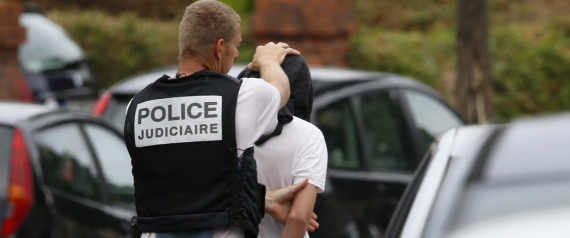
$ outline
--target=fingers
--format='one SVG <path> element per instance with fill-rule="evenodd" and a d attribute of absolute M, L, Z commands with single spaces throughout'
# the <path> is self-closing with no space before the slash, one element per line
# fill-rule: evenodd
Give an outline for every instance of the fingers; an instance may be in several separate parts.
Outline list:
<path fill-rule="evenodd" d="M 281 42 L 280 42 L 276 45 L 283 48 L 290 48 L 288 44 Z"/>
<path fill-rule="evenodd" d="M 287 54 L 300 55 L 300 52 L 292 48 L 289 48 L 285 49 Z"/>
<path fill-rule="evenodd" d="M 296 193 L 301 190 L 307 186 L 308 182 L 309 179 L 307 178 L 306 177 L 303 181 L 294 185 L 290 186 L 291 187 L 291 191 L 293 194 Z"/>
<path fill-rule="evenodd" d="M 294 197 L 296 193 L 306 187 L 308 183 L 308 178 L 307 178 L 302 181 L 302 182 L 277 190 L 278 191 L 274 196 L 277 202 L 282 203 L 290 200 Z"/>
<path fill-rule="evenodd" d="M 317 219 L 317 215 L 313 212 L 311 215 L 310 224 L 309 222 L 308 231 L 310 231 L 312 232 L 319 228 L 319 223 L 315 220 Z"/>
<path fill-rule="evenodd" d="M 290 54 L 293 55 L 300 55 L 300 52 L 292 48 L 286 43 L 280 42 L 276 44 L 273 42 L 266 43 L 268 44 L 258 46 L 254 55 L 251 65 L 248 65 L 248 69 L 255 71 L 261 71 L 261 67 L 262 68 L 268 65 L 272 65 L 275 63 L 281 65 L 285 57 Z"/>
<path fill-rule="evenodd" d="M 316 221 L 312 219 L 311 218 L 308 228 L 308 230 L 312 232 L 317 229 L 319 228 L 319 223 Z"/>
<path fill-rule="evenodd" d="M 286 54 L 300 55 L 300 52 L 290 47 L 287 43 L 280 42 L 276 45 L 279 47 L 283 48 L 286 52 Z"/>
<path fill-rule="evenodd" d="M 296 193 L 305 187 L 308 183 L 308 178 L 297 184 L 293 185 L 280 189 L 276 190 L 272 195 L 276 202 L 281 203 L 286 202 L 290 200 L 294 197 Z"/>
<path fill-rule="evenodd" d="M 276 44 L 274 42 L 270 42 L 265 45 L 265 46 L 269 46 L 273 47 L 276 46 L 283 49 L 293 49 L 286 43 L 280 42 Z M 262 47 L 262 45 L 257 46 L 260 47 Z M 290 52 L 289 54 L 291 54 Z"/>

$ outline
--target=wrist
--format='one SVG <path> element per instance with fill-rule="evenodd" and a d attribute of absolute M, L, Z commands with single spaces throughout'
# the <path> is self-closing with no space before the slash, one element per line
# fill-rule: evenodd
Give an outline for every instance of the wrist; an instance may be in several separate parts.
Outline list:
<path fill-rule="evenodd" d="M 277 58 L 267 57 L 266 58 L 260 59 L 258 61 L 258 67 L 260 71 L 277 66 L 278 67 L 280 66 Z"/>
<path fill-rule="evenodd" d="M 266 191 L 266 195 L 264 199 L 265 201 L 264 208 L 265 212 L 271 215 L 272 215 L 274 211 L 272 204 L 273 202 L 270 196 L 270 192 L 272 191 Z"/>
<path fill-rule="evenodd" d="M 275 209 L 268 200 L 266 200 L 265 211 L 265 212 L 273 217 L 275 214 Z"/>

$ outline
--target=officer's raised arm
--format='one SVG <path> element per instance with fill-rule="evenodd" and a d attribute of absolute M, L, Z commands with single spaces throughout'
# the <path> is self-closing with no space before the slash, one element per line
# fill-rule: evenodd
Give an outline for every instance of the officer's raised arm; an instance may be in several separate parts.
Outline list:
<path fill-rule="evenodd" d="M 256 48 L 256 52 L 251 63 L 248 65 L 248 69 L 260 72 L 260 77 L 273 86 L 279 91 L 281 98 L 280 108 L 286 104 L 290 95 L 290 88 L 289 81 L 281 66 L 280 66 L 287 54 L 299 55 L 300 52 L 290 47 L 285 43 L 281 43 L 276 44 L 271 42 L 263 46 L 259 46 Z"/>

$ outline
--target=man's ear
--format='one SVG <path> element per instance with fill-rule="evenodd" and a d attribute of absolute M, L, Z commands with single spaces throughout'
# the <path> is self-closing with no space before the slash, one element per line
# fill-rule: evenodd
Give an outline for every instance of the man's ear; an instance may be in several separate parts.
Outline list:
<path fill-rule="evenodd" d="M 216 43 L 214 49 L 215 57 L 216 55 L 217 59 L 221 59 L 223 54 L 225 43 L 224 39 L 219 39 Z"/>

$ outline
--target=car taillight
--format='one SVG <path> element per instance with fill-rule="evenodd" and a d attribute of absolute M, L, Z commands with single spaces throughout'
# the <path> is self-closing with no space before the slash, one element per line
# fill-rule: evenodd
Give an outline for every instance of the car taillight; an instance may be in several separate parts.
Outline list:
<path fill-rule="evenodd" d="M 12 140 L 11 153 L 10 182 L 8 186 L 8 193 L 7 200 L 8 206 L 7 213 L 2 223 L 2 229 L 0 235 L 2 238 L 7 237 L 16 231 L 16 230 L 23 222 L 31 208 L 33 201 L 32 178 L 32 173 L 29 159 L 23 135 L 19 129 L 15 128 L 14 131 Z"/>
<path fill-rule="evenodd" d="M 94 115 L 101 116 L 104 112 L 107 107 L 112 95 L 109 91 L 107 91 L 99 98 L 92 110 L 92 112 Z"/>

